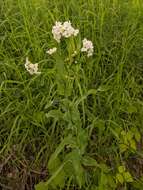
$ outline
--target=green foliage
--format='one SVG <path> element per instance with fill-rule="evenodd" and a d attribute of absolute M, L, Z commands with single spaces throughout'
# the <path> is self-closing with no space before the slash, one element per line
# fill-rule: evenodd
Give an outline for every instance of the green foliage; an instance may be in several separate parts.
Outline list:
<path fill-rule="evenodd" d="M 43 182 L 38 183 L 40 184 L 35 185 L 35 190 L 48 190 L 48 189 L 47 185 Z"/>
<path fill-rule="evenodd" d="M 136 142 L 139 142 L 141 138 L 139 131 L 135 128 L 132 128 L 132 129 L 126 132 L 125 131 L 121 131 L 120 139 L 120 143 L 119 148 L 120 146 L 120 151 L 123 153 L 124 152 L 128 149 L 130 149 L 133 153 L 136 149 Z"/>
<path fill-rule="evenodd" d="M 57 190 L 61 189 L 71 190 L 75 189 L 90 190 L 114 190 L 121 189 L 142 190 L 143 184 L 142 158 L 143 158 L 142 146 L 143 122 L 143 69 L 142 65 L 143 59 L 143 5 L 142 0 L 68 0 L 12 0 L 0 0 L 0 160 L 1 164 L 0 187 L 17 189 L 15 187 L 11 187 L 10 182 L 14 180 L 14 185 L 21 181 L 20 187 L 24 186 L 34 180 L 28 188 L 35 186 L 35 190 Z M 51 31 L 55 21 L 65 21 L 70 20 L 73 25 L 80 30 L 78 37 L 61 39 L 61 43 L 57 43 L 54 39 Z M 41 75 L 31 75 L 26 71 L 24 66 L 26 57 L 29 57 L 32 63 L 38 63 Z M 83 37 L 92 41 L 94 46 L 94 52 L 93 57 L 87 57 L 81 50 Z M 46 54 L 46 50 L 57 46 L 57 52 L 52 55 Z M 10 173 L 14 174 L 17 167 L 18 173 L 15 180 L 8 177 Z M 47 176 L 42 176 L 42 168 L 46 168 Z M 74 51 L 78 52 L 73 56 Z M 121 167 L 118 163 L 122 163 Z"/>
<path fill-rule="evenodd" d="M 120 172 L 116 174 L 116 180 L 117 184 L 118 182 L 122 184 L 125 183 L 129 183 L 134 181 L 130 173 L 127 171 L 126 170 L 124 166 L 119 166 L 118 168 L 118 172 Z"/>

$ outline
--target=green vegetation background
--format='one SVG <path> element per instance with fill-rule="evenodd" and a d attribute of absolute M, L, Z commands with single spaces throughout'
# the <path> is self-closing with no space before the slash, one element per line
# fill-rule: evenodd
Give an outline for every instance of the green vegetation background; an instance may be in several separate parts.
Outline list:
<path fill-rule="evenodd" d="M 45 181 L 36 186 L 37 190 L 57 189 L 108 190 L 113 189 L 122 190 L 143 190 L 143 145 L 142 141 L 143 127 L 143 4 L 142 0 L 22 0 L 0 0 L 0 185 L 4 190 L 8 188 L 15 189 L 34 189 L 34 185 L 38 184 L 41 181 Z M 88 59 L 81 55 L 78 57 L 77 64 L 73 64 L 70 70 L 72 76 L 74 76 L 74 82 L 69 79 L 64 81 L 69 86 L 62 95 L 57 88 L 58 80 L 54 69 L 55 61 L 45 53 L 47 49 L 56 45 L 51 32 L 52 27 L 56 21 L 65 21 L 70 19 L 72 24 L 81 31 L 77 39 L 76 43 L 81 45 L 81 40 L 85 37 L 93 41 L 95 51 L 93 58 Z M 33 63 L 38 62 L 42 74 L 37 76 L 30 76 L 27 72 L 24 67 L 25 60 L 28 55 Z M 67 50 L 64 43 L 60 47 L 62 55 L 67 55 Z M 58 58 L 62 64 L 62 59 Z"/>

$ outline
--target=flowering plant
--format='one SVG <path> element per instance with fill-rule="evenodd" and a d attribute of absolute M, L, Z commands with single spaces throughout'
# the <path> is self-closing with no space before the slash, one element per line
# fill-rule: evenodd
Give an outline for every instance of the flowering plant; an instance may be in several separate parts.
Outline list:
<path fill-rule="evenodd" d="M 72 92 L 75 76 L 79 69 L 78 62 L 78 58 L 81 58 L 80 54 L 83 53 L 87 56 L 87 58 L 92 56 L 94 51 L 94 47 L 92 41 L 88 40 L 85 37 L 82 41 L 82 48 L 78 40 L 75 39 L 79 33 L 79 29 L 75 29 L 72 25 L 70 21 L 66 21 L 62 23 L 63 22 L 56 21 L 54 26 L 52 28 L 52 33 L 54 40 L 58 43 L 56 47 L 52 47 L 45 52 L 49 55 L 53 57 L 55 63 L 54 67 L 55 73 L 55 78 L 56 80 L 58 93 L 61 95 L 70 96 Z M 31 75 L 35 74 L 39 74 L 42 73 L 38 71 L 39 68 L 37 63 L 33 64 L 26 58 L 25 68 Z M 63 44 L 65 40 L 67 55 L 66 53 L 66 56 L 63 52 L 62 48 L 62 42 Z M 68 41 L 66 40 L 69 39 Z"/>

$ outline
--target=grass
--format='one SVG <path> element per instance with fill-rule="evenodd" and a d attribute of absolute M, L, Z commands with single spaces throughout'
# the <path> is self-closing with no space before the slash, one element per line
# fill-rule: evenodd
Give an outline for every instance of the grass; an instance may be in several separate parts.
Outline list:
<path fill-rule="evenodd" d="M 0 127 L 0 185 L 2 190 L 11 189 L 22 189 L 33 190 L 35 185 L 36 190 L 59 189 L 74 190 L 74 189 L 97 190 L 142 190 L 143 184 L 143 104 L 143 25 L 143 5 L 142 0 L 68 0 L 52 0 L 0 0 Z M 74 39 L 68 39 L 63 41 L 57 48 L 61 55 L 54 56 L 50 56 L 45 53 L 47 49 L 58 45 L 53 38 L 51 31 L 55 21 L 65 21 L 70 19 L 73 25 L 80 30 L 80 34 Z M 71 60 L 71 53 L 74 47 L 81 48 L 81 40 L 85 37 L 94 43 L 94 54 L 92 58 L 88 58 L 83 54 L 79 53 L 76 59 L 77 63 L 71 63 L 63 64 L 63 59 L 67 57 Z M 26 56 L 34 63 L 39 63 L 41 75 L 30 75 L 24 68 Z"/>

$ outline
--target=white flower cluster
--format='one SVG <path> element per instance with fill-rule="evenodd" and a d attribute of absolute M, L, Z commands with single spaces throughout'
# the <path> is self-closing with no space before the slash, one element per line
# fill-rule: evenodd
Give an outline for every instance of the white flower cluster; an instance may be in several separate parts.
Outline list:
<path fill-rule="evenodd" d="M 93 48 L 93 44 L 89 39 L 88 41 L 85 37 L 83 41 L 82 40 L 83 44 L 83 47 L 81 48 L 81 52 L 87 52 L 87 57 L 89 57 L 93 55 L 94 47 Z"/>
<path fill-rule="evenodd" d="M 60 22 L 56 22 L 52 29 L 52 33 L 54 37 L 55 40 L 59 43 L 62 37 L 68 38 L 72 36 L 77 36 L 79 32 L 79 31 L 78 29 L 74 29 L 72 26 L 70 21 L 65 21 L 64 23 Z"/>
<path fill-rule="evenodd" d="M 70 21 L 65 21 L 64 23 L 55 21 L 56 22 L 52 29 L 52 33 L 55 40 L 59 43 L 63 37 L 66 38 L 68 38 L 72 36 L 77 36 L 79 32 L 79 30 L 78 29 L 74 29 Z M 93 55 L 94 49 L 92 41 L 88 40 L 85 37 L 82 42 L 83 42 L 83 45 L 81 49 L 81 52 L 85 52 L 87 53 L 87 57 L 89 57 Z M 36 63 L 34 64 L 29 61 L 28 57 L 26 59 L 25 66 L 26 70 L 32 75 L 35 74 L 39 74 L 42 73 L 38 71 L 38 63 Z M 57 47 L 54 47 L 50 49 L 45 52 L 48 53 L 50 55 L 54 54 L 57 50 Z M 73 58 L 77 56 L 78 52 L 75 50 L 71 55 Z M 68 61 L 69 59 L 69 58 L 65 60 Z M 77 61 L 74 62 L 77 63 Z"/>
<path fill-rule="evenodd" d="M 38 63 L 32 64 L 29 60 L 27 56 L 26 60 L 25 65 L 26 70 L 32 75 L 35 74 L 39 74 L 42 72 L 38 72 Z"/>
<path fill-rule="evenodd" d="M 57 48 L 55 46 L 54 48 L 50 49 L 45 53 L 49 53 L 47 54 L 51 55 L 57 51 Z"/>

